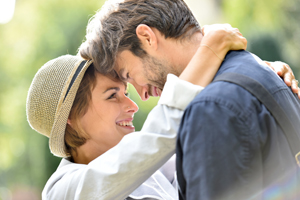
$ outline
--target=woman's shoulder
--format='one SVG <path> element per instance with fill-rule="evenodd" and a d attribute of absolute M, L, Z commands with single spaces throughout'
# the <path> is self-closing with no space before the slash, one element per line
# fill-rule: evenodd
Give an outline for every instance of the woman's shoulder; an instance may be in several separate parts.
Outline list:
<path fill-rule="evenodd" d="M 48 180 L 44 188 L 42 193 L 43 199 L 57 199 L 55 198 L 49 198 L 55 196 L 55 197 L 60 196 L 58 197 L 63 196 L 66 191 L 65 189 L 69 184 L 75 172 L 78 175 L 76 172 L 81 169 L 85 167 L 86 167 L 86 165 L 80 164 L 75 163 L 66 158 L 63 158 L 60 163 L 57 169 L 51 176 Z"/>

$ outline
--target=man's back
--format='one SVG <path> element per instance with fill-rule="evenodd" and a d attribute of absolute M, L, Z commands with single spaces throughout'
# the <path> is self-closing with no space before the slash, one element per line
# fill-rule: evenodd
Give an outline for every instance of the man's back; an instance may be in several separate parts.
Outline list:
<path fill-rule="evenodd" d="M 178 179 L 182 194 L 187 199 L 243 199 L 252 197 L 256 199 L 268 199 L 275 186 L 278 195 L 286 195 L 281 199 L 293 199 L 289 194 L 293 192 L 293 187 L 300 188 L 299 169 L 296 173 L 297 168 L 294 156 L 291 152 L 285 135 L 268 110 L 252 95 L 244 89 L 236 84 L 219 81 L 209 85 L 198 95 L 186 110 L 179 133 L 177 151 L 177 161 Z M 231 72 L 245 75 L 259 82 L 265 87 L 288 114 L 289 119 L 297 131 L 300 130 L 300 102 L 279 77 L 266 66 L 255 56 L 245 51 L 232 51 L 226 57 L 216 76 L 224 73 Z"/>

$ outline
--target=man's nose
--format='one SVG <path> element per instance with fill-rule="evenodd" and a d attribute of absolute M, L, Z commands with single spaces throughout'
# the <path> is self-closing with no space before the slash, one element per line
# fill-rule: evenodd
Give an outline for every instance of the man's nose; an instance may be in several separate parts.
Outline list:
<path fill-rule="evenodd" d="M 135 88 L 139 95 L 142 100 L 145 101 L 149 99 L 148 87 L 147 85 L 145 86 L 141 86 L 137 84 L 134 82 L 130 82 Z"/>

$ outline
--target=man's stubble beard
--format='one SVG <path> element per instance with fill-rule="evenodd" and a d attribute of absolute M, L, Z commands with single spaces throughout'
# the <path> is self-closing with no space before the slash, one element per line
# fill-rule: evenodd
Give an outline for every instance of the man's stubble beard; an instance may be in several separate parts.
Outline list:
<path fill-rule="evenodd" d="M 180 74 L 177 69 L 176 66 L 172 66 L 170 63 L 165 60 L 160 60 L 154 57 L 147 55 L 146 57 L 142 59 L 145 74 L 144 75 L 148 80 L 149 81 L 149 85 L 155 86 L 156 87 L 162 91 L 166 82 L 167 76 L 169 73 L 179 76 Z"/>

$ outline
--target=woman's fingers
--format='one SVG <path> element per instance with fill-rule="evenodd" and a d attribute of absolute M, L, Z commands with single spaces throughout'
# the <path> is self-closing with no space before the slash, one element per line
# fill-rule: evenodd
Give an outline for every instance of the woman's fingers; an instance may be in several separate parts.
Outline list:
<path fill-rule="evenodd" d="M 294 78 L 295 79 L 294 75 L 289 65 L 285 63 L 279 61 L 273 62 L 269 62 L 265 61 L 266 64 L 277 74 L 284 79 L 284 80 L 288 86 L 291 86 L 291 82 Z"/>
<path fill-rule="evenodd" d="M 291 85 L 292 90 L 294 93 L 298 93 L 298 97 L 299 95 L 299 91 L 300 93 L 298 86 L 298 82 L 299 84 L 298 80 L 294 79 L 290 82 L 292 82 Z"/>
<path fill-rule="evenodd" d="M 300 98 L 300 90 L 298 86 L 299 83 L 298 80 L 296 80 L 292 70 L 289 65 L 283 62 L 278 61 L 274 62 L 269 62 L 265 61 L 266 64 L 281 77 L 282 77 L 287 86 L 291 87 L 293 93 L 297 93 L 298 95 L 299 100 Z"/>
<path fill-rule="evenodd" d="M 212 25 L 204 25 L 202 28 L 202 32 L 205 37 L 214 36 L 213 38 L 215 39 L 219 39 L 219 41 L 213 41 L 217 43 L 223 42 L 226 42 L 229 51 L 230 50 L 239 50 L 244 49 L 244 51 L 247 47 L 247 41 L 245 37 L 241 34 L 238 28 L 234 28 L 229 24 L 214 24 Z M 216 37 L 217 34 L 219 36 L 217 37 Z"/>
<path fill-rule="evenodd" d="M 276 71 L 274 67 L 270 62 L 266 61 L 264 61 L 275 73 Z"/>
<path fill-rule="evenodd" d="M 287 86 L 290 86 L 288 87 L 292 86 L 292 82 L 293 78 L 290 72 L 285 72 L 287 73 L 284 73 L 282 77 L 283 77 L 283 79 Z"/>

